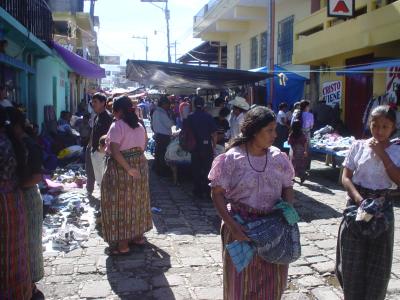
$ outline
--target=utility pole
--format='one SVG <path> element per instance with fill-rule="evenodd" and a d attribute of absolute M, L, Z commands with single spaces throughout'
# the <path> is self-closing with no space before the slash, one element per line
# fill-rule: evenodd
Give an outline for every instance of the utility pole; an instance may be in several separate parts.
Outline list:
<path fill-rule="evenodd" d="M 167 29 L 167 38 L 168 56 L 168 62 L 171 63 L 170 43 L 170 33 L 169 26 L 170 12 L 168 8 L 168 0 L 166 0 L 165 9 L 165 14 Z"/>
<path fill-rule="evenodd" d="M 137 39 L 144 39 L 145 41 L 145 56 L 147 62 L 148 59 L 148 49 L 149 51 L 148 44 L 148 37 L 146 36 L 139 36 L 133 35 L 132 38 Z"/>
<path fill-rule="evenodd" d="M 166 23 L 167 29 L 167 42 L 168 58 L 168 62 L 171 63 L 170 42 L 170 33 L 169 24 L 170 16 L 170 12 L 168 8 L 168 0 L 141 0 L 141 2 L 147 2 L 152 4 L 163 11 L 165 14 Z M 165 3 L 165 7 L 164 9 L 161 7 L 154 4 L 154 2 L 163 2 Z"/>
<path fill-rule="evenodd" d="M 269 72 L 273 75 L 273 76 L 269 81 L 269 99 L 268 104 L 269 102 L 272 106 L 273 100 L 274 86 L 274 70 L 275 36 L 275 0 L 268 0 L 268 19 L 269 17 L 268 24 L 268 37 L 269 49 L 267 59 L 267 64 Z"/>

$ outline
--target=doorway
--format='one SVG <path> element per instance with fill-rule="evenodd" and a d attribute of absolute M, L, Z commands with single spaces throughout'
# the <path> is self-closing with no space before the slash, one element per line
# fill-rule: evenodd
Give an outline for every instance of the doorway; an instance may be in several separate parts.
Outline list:
<path fill-rule="evenodd" d="M 362 119 L 368 103 L 372 96 L 373 92 L 373 73 L 361 73 L 359 74 L 351 74 L 350 76 L 346 76 L 345 108 L 345 121 L 349 132 L 357 138 L 362 138 L 364 131 Z M 373 54 L 369 55 L 357 57 L 346 60 L 346 66 L 351 66 L 363 64 L 371 62 L 373 58 Z"/>

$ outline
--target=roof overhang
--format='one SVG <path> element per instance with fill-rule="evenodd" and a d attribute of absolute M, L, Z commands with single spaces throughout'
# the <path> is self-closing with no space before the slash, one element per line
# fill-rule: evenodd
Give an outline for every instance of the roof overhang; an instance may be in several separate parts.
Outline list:
<path fill-rule="evenodd" d="M 135 60 L 128 60 L 126 72 L 127 79 L 146 85 L 162 88 L 190 88 L 195 89 L 199 88 L 206 89 L 231 88 L 243 85 L 255 83 L 266 79 L 272 77 L 269 73 L 259 72 L 253 72 L 241 70 L 198 66 L 151 61 Z"/>

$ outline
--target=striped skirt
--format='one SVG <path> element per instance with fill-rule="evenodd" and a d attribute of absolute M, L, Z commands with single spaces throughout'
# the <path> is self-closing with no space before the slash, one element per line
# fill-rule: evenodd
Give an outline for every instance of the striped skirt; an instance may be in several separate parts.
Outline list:
<path fill-rule="evenodd" d="M 148 163 L 142 151 L 135 148 L 121 152 L 131 167 L 140 171 L 141 176 L 139 179 L 135 179 L 128 174 L 112 157 L 106 157 L 106 167 L 101 186 L 101 205 L 102 217 L 103 237 L 106 242 L 111 243 L 122 241 L 130 241 L 141 236 L 146 232 L 152 229 L 152 219 L 150 207 L 150 199 L 148 173 Z"/>
<path fill-rule="evenodd" d="M 44 274 L 43 254 L 42 241 L 43 208 L 43 202 L 39 191 L 36 185 L 26 189 L 23 191 L 26 209 L 27 209 L 28 238 L 29 245 L 30 261 L 30 266 L 31 276 L 32 282 L 38 282 L 43 278 Z"/>
<path fill-rule="evenodd" d="M 0 300 L 28 300 L 31 298 L 32 284 L 29 266 L 28 237 L 27 233 L 26 212 L 25 204 L 23 200 L 23 194 L 19 191 L 12 191 L 2 185 L 0 188 Z"/>
<path fill-rule="evenodd" d="M 387 287 L 390 279 L 393 254 L 394 234 L 394 222 L 391 223 L 388 230 L 375 239 L 357 235 L 351 230 L 343 218 L 339 228 L 336 259 L 336 275 L 342 287 L 345 299 L 358 300 L 385 300 Z M 374 198 L 387 195 L 387 191 L 373 191 L 357 186 L 357 189 L 364 198 Z M 354 205 L 353 201 L 350 199 L 347 205 Z M 393 207 L 391 207 L 391 213 L 393 213 Z"/>
<path fill-rule="evenodd" d="M 229 253 L 226 249 L 225 246 L 233 241 L 231 232 L 226 224 L 222 224 L 221 234 L 223 249 L 223 291 L 225 300 L 276 300 L 280 299 L 287 285 L 288 269 L 288 265 L 281 265 L 269 263 L 264 260 L 256 254 L 248 266 L 238 274 L 235 267 L 231 260 Z M 265 214 L 252 208 L 241 206 L 239 207 L 235 206 L 234 213 L 238 213 L 245 220 L 254 219 Z"/>

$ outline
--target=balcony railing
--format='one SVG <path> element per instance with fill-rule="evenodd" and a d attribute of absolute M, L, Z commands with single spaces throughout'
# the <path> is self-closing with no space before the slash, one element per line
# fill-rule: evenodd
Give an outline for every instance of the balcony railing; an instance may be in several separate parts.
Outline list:
<path fill-rule="evenodd" d="M 194 23 L 196 23 L 202 20 L 207 14 L 210 11 L 220 2 L 222 1 L 220 0 L 210 0 L 207 4 L 203 6 L 201 10 L 194 16 Z"/>
<path fill-rule="evenodd" d="M 44 0 L 0 0 L 0 6 L 4 9 L 17 20 L 23 25 L 34 35 L 41 40 L 47 43 L 50 43 L 52 39 L 53 29 L 53 23 L 52 14 L 47 4 Z"/>

